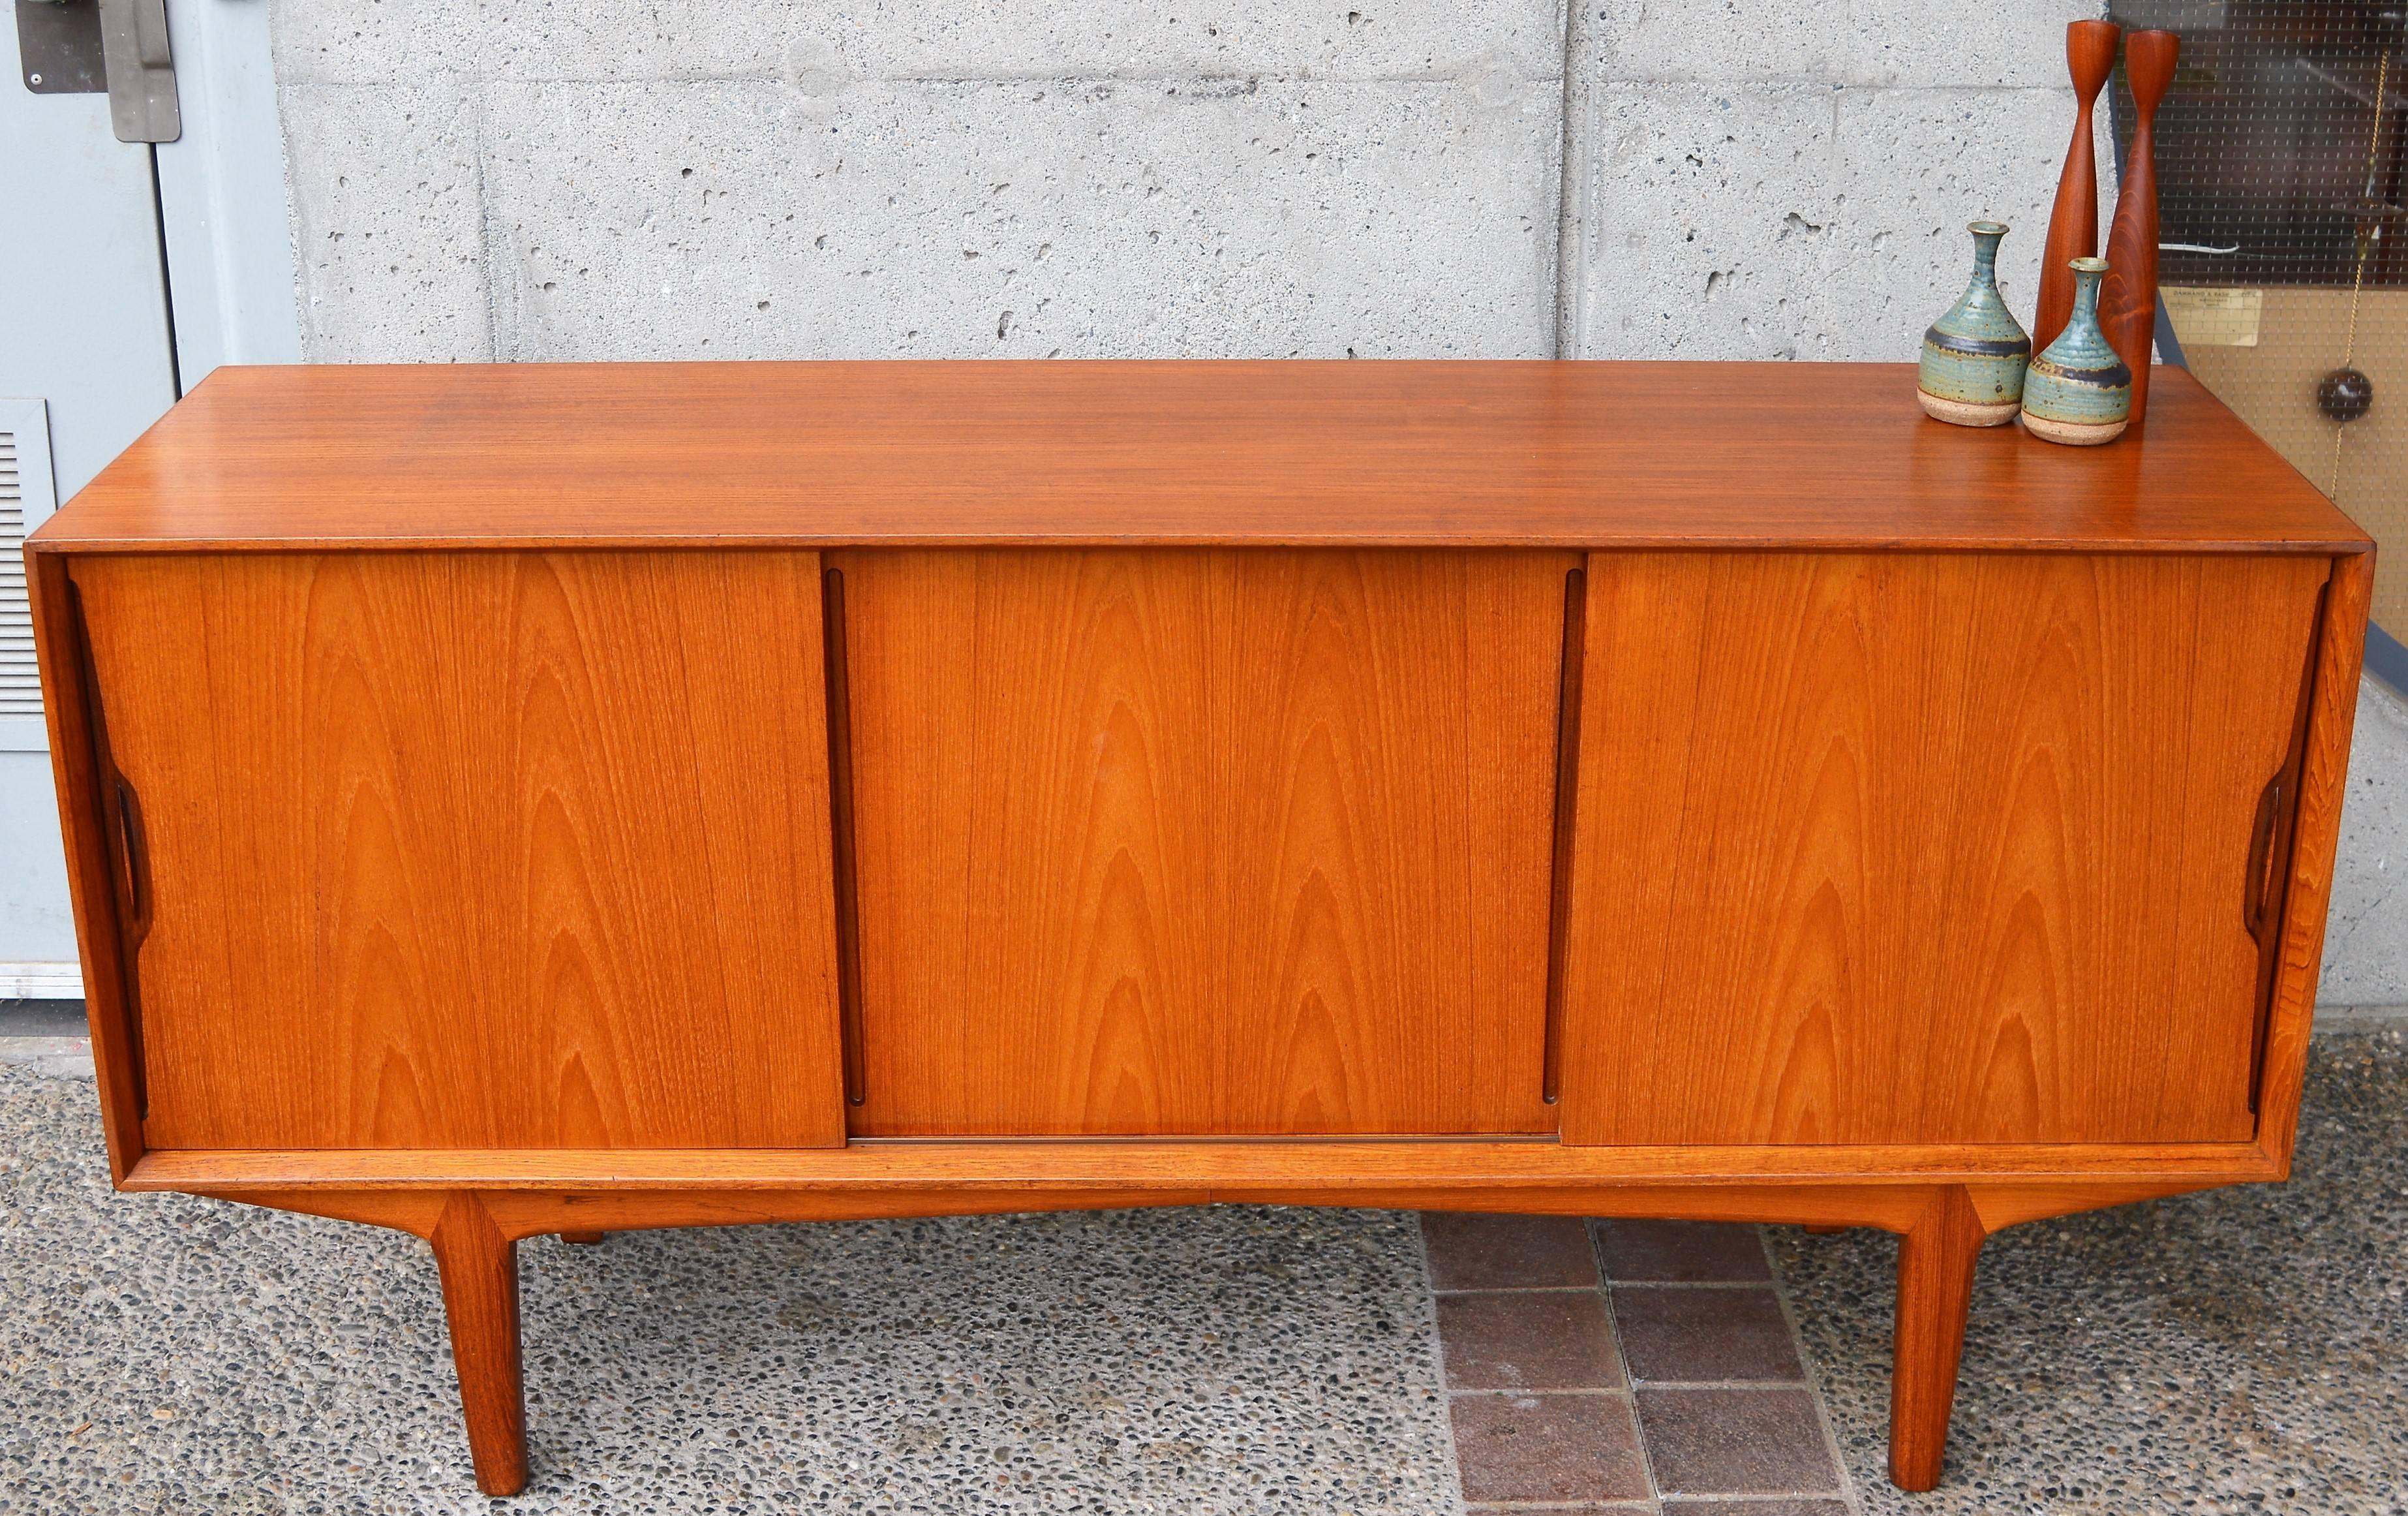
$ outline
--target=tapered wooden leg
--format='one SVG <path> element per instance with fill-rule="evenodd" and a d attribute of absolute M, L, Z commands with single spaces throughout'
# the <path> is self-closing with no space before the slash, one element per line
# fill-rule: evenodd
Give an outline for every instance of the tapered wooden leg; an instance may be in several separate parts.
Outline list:
<path fill-rule="evenodd" d="M 1977 1257 L 1986 1234 L 1965 1188 L 1951 1187 L 1937 1191 L 1931 1204 L 1903 1237 L 1899 1256 L 1895 1331 L 1890 1457 L 1891 1480 L 1903 1491 L 1928 1491 L 1940 1481 Z"/>
<path fill-rule="evenodd" d="M 527 1476 L 515 1244 L 504 1236 L 475 1195 L 460 1194 L 449 1201 L 432 1234 L 452 1342 L 455 1364 L 478 1486 L 487 1495 L 512 1495 L 523 1490 Z"/>
<path fill-rule="evenodd" d="M 606 1234 L 600 1231 L 563 1231 L 557 1234 L 564 1243 L 587 1246 L 600 1245 L 605 1239 Z"/>

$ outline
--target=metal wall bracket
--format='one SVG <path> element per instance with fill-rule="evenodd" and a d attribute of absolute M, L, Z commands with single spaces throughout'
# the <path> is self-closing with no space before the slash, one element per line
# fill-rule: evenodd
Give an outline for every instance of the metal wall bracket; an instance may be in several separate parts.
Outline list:
<path fill-rule="evenodd" d="M 169 39 L 165 0 L 97 0 L 113 124 L 117 139 L 126 142 L 169 142 L 180 137 L 180 113 Z"/>
<path fill-rule="evenodd" d="M 107 88 L 98 11 L 93 0 L 15 0 L 14 8 L 22 78 L 26 88 L 36 94 L 104 93 Z"/>

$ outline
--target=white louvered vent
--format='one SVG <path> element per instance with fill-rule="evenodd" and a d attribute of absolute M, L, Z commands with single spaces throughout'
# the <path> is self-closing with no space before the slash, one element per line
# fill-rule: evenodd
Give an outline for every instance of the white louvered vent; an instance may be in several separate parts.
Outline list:
<path fill-rule="evenodd" d="M 0 429 L 0 716 L 40 716 L 42 709 L 22 544 L 28 529 L 19 435 L 14 429 Z"/>

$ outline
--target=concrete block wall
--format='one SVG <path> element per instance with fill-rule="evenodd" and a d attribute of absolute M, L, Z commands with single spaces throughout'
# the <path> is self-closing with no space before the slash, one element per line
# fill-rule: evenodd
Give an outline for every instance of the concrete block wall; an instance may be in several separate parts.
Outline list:
<path fill-rule="evenodd" d="M 408 359 L 988 355 L 1544 355 L 1552 339 L 1563 40 L 1555 0 L 889 0 L 798 7 L 750 0 L 503 4 L 496 0 L 298 0 L 279 6 L 274 29 L 300 260 L 305 345 L 311 357 Z"/>
<path fill-rule="evenodd" d="M 2102 7 L 2088 0 L 273 0 L 271 24 L 295 233 L 303 350 L 311 360 L 1124 355 L 1904 359 L 1965 282 L 1975 216 L 2010 222 L 2000 282 L 2027 314 L 2072 98 L 2063 79 L 2062 23 Z M 2360 720 L 2324 989 L 2341 1006 L 2408 1004 L 2408 717 L 2372 693 Z"/>
<path fill-rule="evenodd" d="M 2320 1015 L 2352 1009 L 2408 1015 L 2408 706 L 2371 679 L 2362 687 L 2356 723 L 2319 996 Z"/>
<path fill-rule="evenodd" d="M 2001 289 L 2028 319 L 2042 238 L 2075 107 L 2064 70 L 2064 22 L 2101 11 L 2087 0 L 2036 0 L 1977 11 L 1948 0 L 1584 0 L 1571 12 L 1560 352 L 1567 356 L 1891 360 L 1913 356 L 1924 327 L 1962 291 L 1971 262 L 1966 223 L 1985 215 L 2014 227 L 2000 256 Z"/>
<path fill-rule="evenodd" d="M 1904 356 L 1966 276 L 1965 222 L 1985 213 L 2014 223 L 2004 282 L 2027 302 L 2071 99 L 2062 81 L 2062 23 L 2098 0 L 2025 0 L 1971 22 L 1947 0 L 881 0 L 798 7 L 753 0 L 277 0 L 273 28 L 301 266 L 304 346 L 312 358 L 454 359 L 817 355 Z"/>

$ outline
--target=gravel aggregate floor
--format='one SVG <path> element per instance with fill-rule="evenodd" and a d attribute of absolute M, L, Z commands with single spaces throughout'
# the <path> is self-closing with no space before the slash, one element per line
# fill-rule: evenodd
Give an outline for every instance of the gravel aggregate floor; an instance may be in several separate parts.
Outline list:
<path fill-rule="evenodd" d="M 182 1197 L 109 1192 L 90 1081 L 53 1055 L 0 1067 L 0 1512 L 743 1512 L 765 1511 L 1458 1512 L 1461 1507 L 1418 1230 L 1410 1214 L 1238 1208 L 626 1234 L 591 1249 L 538 1238 L 521 1247 L 534 1483 L 521 1500 L 487 1503 L 473 1494 L 430 1256 L 398 1234 Z M 2318 1036 L 2294 1181 L 2014 1228 L 1989 1245 L 1979 1278 L 1946 1484 L 1931 1496 L 1901 1496 L 1882 1479 L 1893 1241 L 1772 1229 L 1773 1252 L 1863 1512 L 2408 1512 L 2408 1046 L 2395 1024 Z"/>
<path fill-rule="evenodd" d="M 1416 1220 L 1408 1213 L 1221 1208 L 622 1234 L 595 1249 L 534 1238 L 520 1249 L 533 1477 L 528 1496 L 488 1504 L 474 1495 L 431 1256 L 417 1239 L 376 1229 L 172 1195 L 114 1195 L 108 1189 L 91 1082 L 0 1066 L 0 1512 L 401 1512 L 488 1510 L 638 1513 L 784 1511 L 1445 1512 L 1458 1502 Z"/>
<path fill-rule="evenodd" d="M 1868 1515 L 2001 1516 L 2005 1513 L 2280 1512 L 2312 1516 L 2388 1516 L 2408 1511 L 2408 1041 L 2396 1023 L 2316 1036 L 2291 1182 L 2221 1191 L 2012 1228 L 1988 1242 L 1979 1266 L 1944 1483 L 1929 1495 L 1902 1495 L 1884 1479 L 1894 1238 L 1871 1232 L 1819 1237 L 1771 1228 L 1775 1255 L 1859 1497 Z"/>

